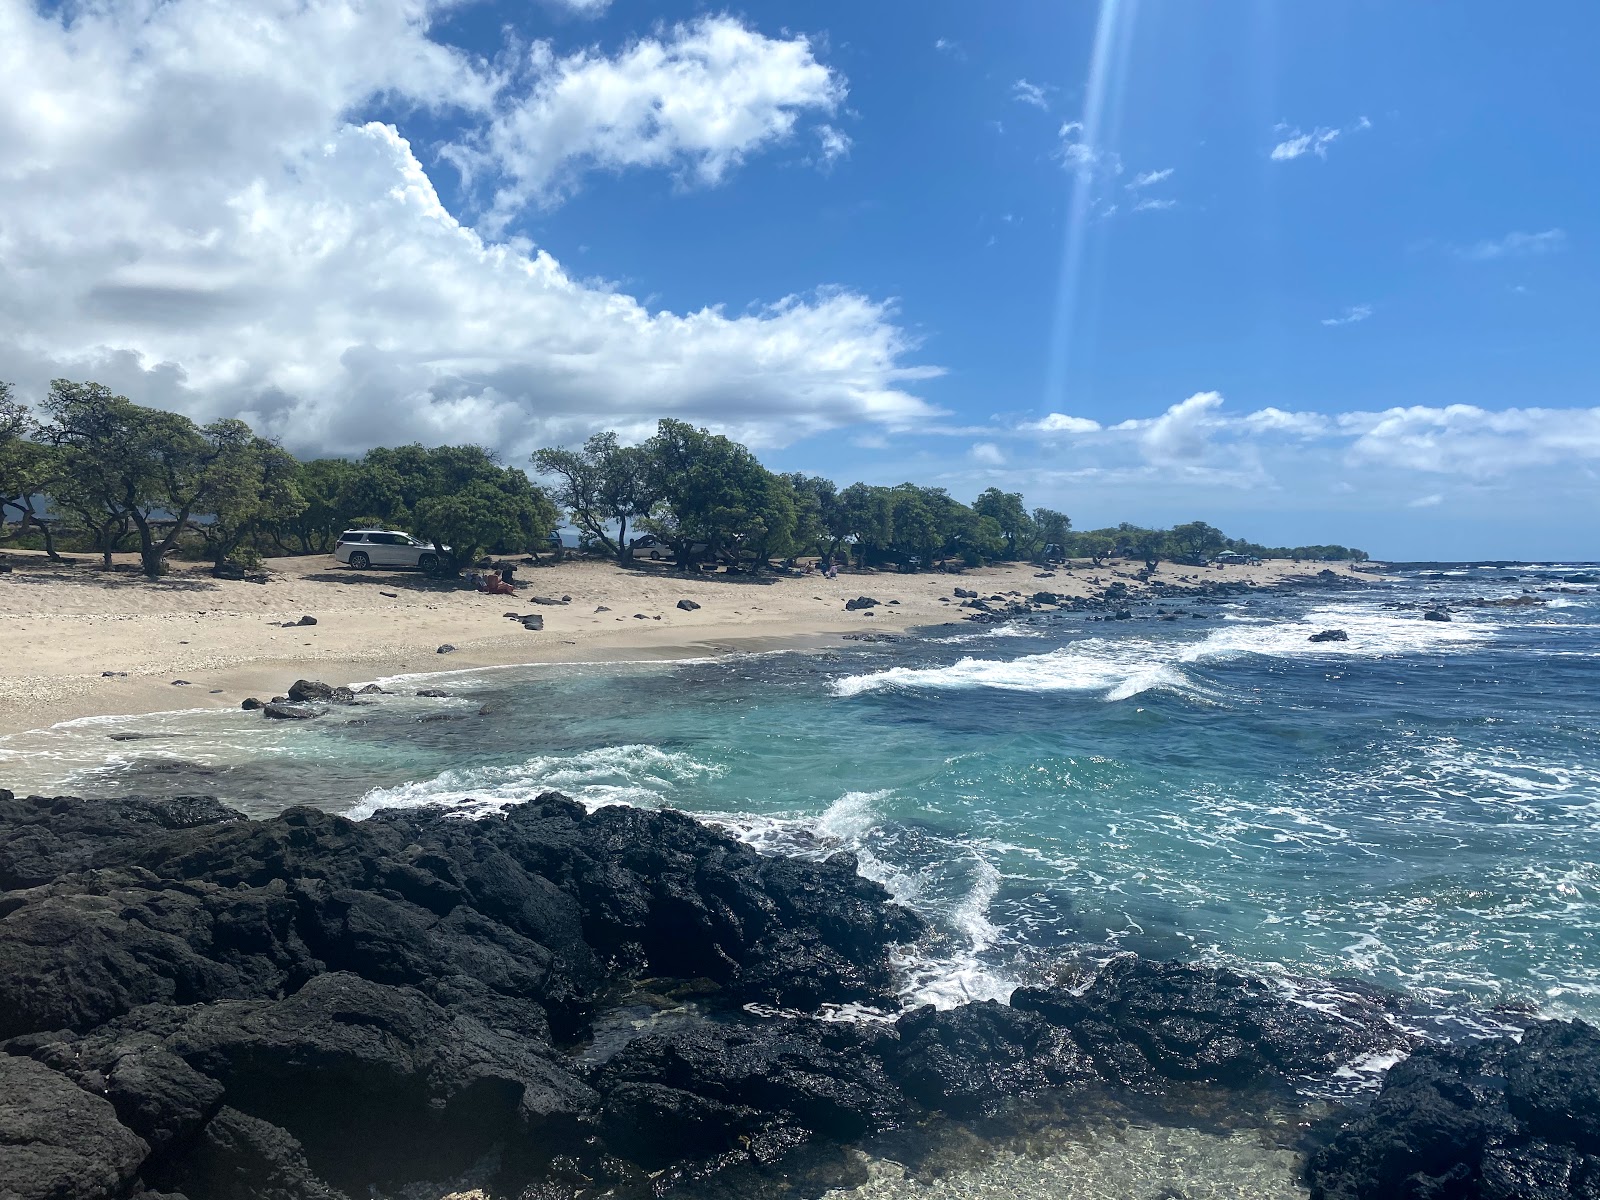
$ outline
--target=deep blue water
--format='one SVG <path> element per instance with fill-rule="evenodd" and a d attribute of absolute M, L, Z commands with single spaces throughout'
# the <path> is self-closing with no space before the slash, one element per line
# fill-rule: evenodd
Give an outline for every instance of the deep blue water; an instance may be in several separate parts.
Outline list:
<path fill-rule="evenodd" d="M 301 802 L 361 815 L 385 806 L 443 802 L 475 815 L 557 788 L 589 803 L 666 804 L 725 822 L 763 848 L 822 854 L 846 845 L 860 853 L 863 869 L 936 921 L 941 937 L 905 955 L 907 1000 L 987 996 L 1113 947 L 1316 976 L 1351 975 L 1416 990 L 1447 1005 L 1525 1001 L 1557 1013 L 1600 1015 L 1600 587 L 1563 582 L 1570 570 L 1473 570 L 1350 593 L 1258 596 L 1227 604 L 1169 603 L 1196 618 L 1095 623 L 1075 615 L 939 630 L 890 645 L 677 664 L 521 668 L 426 680 L 458 694 L 449 701 L 399 695 L 307 725 L 263 722 L 251 713 L 188 714 L 77 723 L 0 747 L 8 785 L 85 793 L 207 791 L 258 814 Z M 1525 609 L 1458 609 L 1447 624 L 1385 604 L 1512 596 L 1526 588 L 1548 603 Z M 165 736 L 160 740 L 108 743 L 115 725 Z M 1343 627 L 1347 643 L 1310 644 L 1309 633 Z"/>

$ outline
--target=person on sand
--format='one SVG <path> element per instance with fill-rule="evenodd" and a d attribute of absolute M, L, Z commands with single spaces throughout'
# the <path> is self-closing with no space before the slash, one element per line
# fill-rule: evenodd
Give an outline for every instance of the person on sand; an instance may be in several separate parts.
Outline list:
<path fill-rule="evenodd" d="M 489 595 L 515 595 L 515 587 L 503 578 L 502 574 L 492 573 L 486 577 L 484 589 Z"/>

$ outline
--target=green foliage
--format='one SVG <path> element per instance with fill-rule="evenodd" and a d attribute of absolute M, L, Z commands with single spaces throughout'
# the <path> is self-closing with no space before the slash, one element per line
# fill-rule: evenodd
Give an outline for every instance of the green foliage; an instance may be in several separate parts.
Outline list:
<path fill-rule="evenodd" d="M 408 523 L 416 536 L 432 541 L 438 549 L 449 546 L 456 565 L 471 564 L 487 549 L 502 553 L 529 553 L 539 549 L 560 518 L 553 503 L 522 471 L 500 465 L 493 453 L 481 447 L 466 445 L 425 449 L 419 445 L 369 453 L 362 463 L 363 471 L 376 471 L 385 487 L 405 505 L 384 515 Z"/>
<path fill-rule="evenodd" d="M 723 436 L 669 418 L 658 423 L 658 433 L 645 444 L 651 490 L 661 501 L 642 523 L 672 546 L 676 560 L 682 565 L 702 556 L 763 564 L 771 554 L 787 555 L 792 547 L 797 518 L 793 488 L 765 468 L 747 448 Z"/>
<path fill-rule="evenodd" d="M 256 437 L 242 421 L 224 419 L 201 428 L 183 415 L 139 406 L 98 384 L 55 380 L 44 407 L 47 419 L 39 431 L 41 439 L 60 453 L 60 472 L 52 487 L 52 496 L 107 525 L 129 521 L 138 532 L 143 570 L 153 578 L 164 572 L 164 559 L 193 519 L 209 517 L 231 528 L 248 526 L 260 512 L 269 443 Z"/>
<path fill-rule="evenodd" d="M 592 435 L 578 451 L 550 447 L 534 452 L 533 463 L 539 472 L 556 480 L 552 497 L 579 530 L 585 543 L 600 545 L 623 561 L 627 561 L 630 523 L 649 514 L 657 499 L 647 451 L 642 448 L 621 446 L 615 433 L 608 431 Z M 610 532 L 613 522 L 616 526 L 615 538 Z"/>
<path fill-rule="evenodd" d="M 1202 564 L 1225 550 L 1264 557 L 1365 560 L 1365 552 L 1338 545 L 1268 547 L 1231 538 L 1201 520 L 1160 531 L 1130 524 L 1076 533 L 1067 514 L 1047 508 L 1026 509 L 1022 495 L 989 487 L 966 506 L 941 488 L 852 484 L 841 489 L 822 476 L 770 473 L 744 445 L 679 420 L 664 420 L 644 445 L 622 446 L 614 432 L 596 433 L 580 449 L 546 448 L 533 454 L 535 469 L 553 481 L 553 496 L 479 446 L 377 447 L 360 459 L 297 460 L 235 419 L 199 426 L 185 416 L 138 406 L 98 384 L 54 381 L 39 424 L 0 382 L 0 516 L 15 513 L 17 540 L 56 552 L 56 534 L 40 506 L 77 518 L 61 538 L 110 554 L 136 533 L 146 573 L 160 574 L 163 557 L 182 544 L 186 552 L 253 562 L 264 549 L 328 552 L 341 529 L 368 524 L 392 525 L 451 548 L 456 563 L 472 562 L 485 550 L 507 553 L 538 551 L 565 511 L 584 541 L 627 560 L 630 525 L 648 529 L 670 543 L 680 564 L 704 557 L 759 566 L 806 551 L 835 557 L 845 546 L 865 565 L 926 569 L 955 558 L 966 564 L 1073 556 L 1100 564 L 1113 555 L 1138 558 L 1152 568 L 1164 559 Z"/>

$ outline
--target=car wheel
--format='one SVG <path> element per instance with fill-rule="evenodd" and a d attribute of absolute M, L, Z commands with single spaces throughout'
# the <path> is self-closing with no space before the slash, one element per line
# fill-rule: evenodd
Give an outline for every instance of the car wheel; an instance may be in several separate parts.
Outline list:
<path fill-rule="evenodd" d="M 661 561 L 662 556 L 659 550 L 651 550 L 649 556 L 652 561 Z"/>
<path fill-rule="evenodd" d="M 349 564 L 353 568 L 362 570 L 367 569 L 370 565 L 370 558 L 366 553 L 360 552 L 355 552 L 350 555 Z"/>
<path fill-rule="evenodd" d="M 438 564 L 438 559 L 436 555 L 431 553 L 425 553 L 420 556 L 417 563 L 418 568 L 427 573 L 432 574 L 437 570 Z"/>

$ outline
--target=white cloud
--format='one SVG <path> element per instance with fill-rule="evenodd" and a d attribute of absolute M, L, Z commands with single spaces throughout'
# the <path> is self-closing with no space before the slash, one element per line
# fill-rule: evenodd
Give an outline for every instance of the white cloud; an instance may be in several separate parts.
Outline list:
<path fill-rule="evenodd" d="M 1373 309 L 1369 304 L 1358 304 L 1347 307 L 1339 316 L 1322 319 L 1321 323 L 1325 326 L 1335 327 L 1358 323 L 1366 320 L 1372 315 Z"/>
<path fill-rule="evenodd" d="M 938 51 L 959 59 L 965 59 L 965 53 L 960 43 L 955 40 L 941 37 L 935 40 L 934 48 Z"/>
<path fill-rule="evenodd" d="M 1125 186 L 1131 190 L 1139 190 L 1164 181 L 1171 177 L 1175 172 L 1175 168 L 1166 168 L 1166 169 L 1150 171 L 1139 174 Z"/>
<path fill-rule="evenodd" d="M 1407 507 L 1420 509 L 1425 508 L 1436 507 L 1442 504 L 1444 497 L 1439 493 L 1426 494 L 1408 502 Z"/>
<path fill-rule="evenodd" d="M 1137 431 L 1144 454 L 1152 463 L 1169 464 L 1201 458 L 1209 448 L 1211 434 L 1217 423 L 1214 415 L 1223 405 L 1223 397 L 1216 391 L 1199 392 L 1170 407 L 1161 416 L 1151 419 L 1123 421 L 1113 429 Z"/>
<path fill-rule="evenodd" d="M 468 174 L 493 173 L 501 180 L 494 207 L 497 213 L 508 216 L 529 203 L 551 204 L 572 193 L 586 171 L 646 167 L 672 170 L 682 181 L 716 185 L 751 152 L 789 138 L 804 115 L 832 115 L 844 100 L 845 82 L 817 60 L 806 37 L 770 38 L 725 15 L 674 26 L 655 37 L 642 38 L 611 58 L 589 49 L 558 58 L 549 42 L 535 42 L 528 52 L 524 74 L 514 85 L 522 94 L 499 103 L 488 127 L 450 151 L 449 157 Z"/>
<path fill-rule="evenodd" d="M 1086 127 L 1079 121 L 1070 121 L 1063 124 L 1058 131 L 1060 142 L 1057 153 L 1062 163 L 1068 170 L 1113 176 L 1121 174 L 1123 168 L 1120 158 L 1115 152 L 1101 149 L 1081 140 Z"/>
<path fill-rule="evenodd" d="M 1268 155 L 1272 161 L 1291 161 L 1310 153 L 1326 159 L 1329 147 L 1342 135 L 1371 128 L 1371 121 L 1364 115 L 1350 126 L 1343 128 L 1318 127 L 1306 134 L 1297 128 L 1290 131 L 1290 136 L 1274 145 Z M 1280 124 L 1274 132 L 1284 132 L 1286 128 Z"/>
<path fill-rule="evenodd" d="M 1559 228 L 1552 228 L 1540 232 L 1532 233 L 1513 231 L 1500 238 L 1481 241 L 1458 252 L 1463 258 L 1475 261 L 1486 261 L 1509 257 L 1528 257 L 1558 252 L 1566 247 L 1566 232 Z"/>
<path fill-rule="evenodd" d="M 824 169 L 831 168 L 834 163 L 848 156 L 853 144 L 849 136 L 831 125 L 821 125 L 815 130 L 819 143 L 819 153 L 816 163 Z"/>
<path fill-rule="evenodd" d="M 1134 204 L 1133 211 L 1137 212 L 1144 211 L 1160 211 L 1172 209 L 1177 206 L 1177 201 L 1165 198 L 1146 197 Z"/>
<path fill-rule="evenodd" d="M 1482 479 L 1508 475 L 1520 470 L 1580 462 L 1600 462 L 1600 408 L 1580 409 L 1511 408 L 1492 412 L 1472 405 L 1454 404 L 1441 407 L 1414 406 L 1373 413 L 1345 414 L 1338 419 L 1341 429 L 1356 436 L 1350 450 L 1351 461 L 1439 474 L 1453 474 Z"/>
<path fill-rule="evenodd" d="M 9 92 L 0 113 L 0 375 L 36 398 L 50 377 L 96 378 L 140 401 L 210 417 L 239 414 L 298 452 L 350 452 L 408 440 L 484 442 L 520 462 L 531 447 L 610 426 L 641 433 L 663 414 L 703 422 L 763 446 L 862 421 L 892 430 L 924 422 L 938 412 L 905 388 L 936 371 L 906 366 L 913 348 L 888 303 L 831 288 L 734 311 L 713 307 L 682 313 L 653 309 L 608 283 L 575 277 L 547 252 L 524 241 L 490 242 L 445 210 L 414 147 L 390 125 L 366 122 L 367 112 L 428 108 L 469 123 L 504 122 L 499 75 L 429 38 L 424 0 L 169 0 L 164 4 L 75 7 L 70 19 L 0 2 L 0 70 Z M 552 159 L 576 153 L 581 164 L 664 161 L 715 177 L 751 147 L 784 132 L 800 96 L 822 105 L 842 89 L 801 39 L 775 42 L 721 19 L 675 29 L 614 59 L 550 59 L 533 93 L 572 117 L 571 128 L 549 132 L 530 170 L 547 185 L 566 177 Z M 615 80 L 619 90 L 592 97 L 608 119 L 573 104 L 562 80 Z M 642 61 L 646 94 L 666 107 L 641 125 L 636 119 Z M 643 133 L 646 149 L 620 149 L 623 128 Z M 716 113 L 705 93 L 721 79 Z M 683 82 L 682 104 L 664 76 Z"/>
<path fill-rule="evenodd" d="M 1094 420 L 1057 413 L 1051 413 L 1035 422 L 1030 422 L 1019 426 L 1021 430 L 1045 433 L 1057 433 L 1080 434 L 1099 432 L 1103 427 Z"/>
<path fill-rule="evenodd" d="M 545 0 L 557 8 L 565 9 L 583 17 L 597 17 L 603 14 L 609 7 L 611 0 Z"/>
<path fill-rule="evenodd" d="M 1006 461 L 1006 457 L 999 447 L 994 442 L 981 442 L 973 445 L 970 449 L 969 453 L 974 460 L 985 465 L 996 466 L 1003 465 Z"/>
<path fill-rule="evenodd" d="M 1025 79 L 1019 79 L 1014 82 L 1012 90 L 1012 98 L 1017 101 L 1046 111 L 1050 108 L 1046 93 L 1054 89 L 1046 85 L 1036 85 Z"/>

